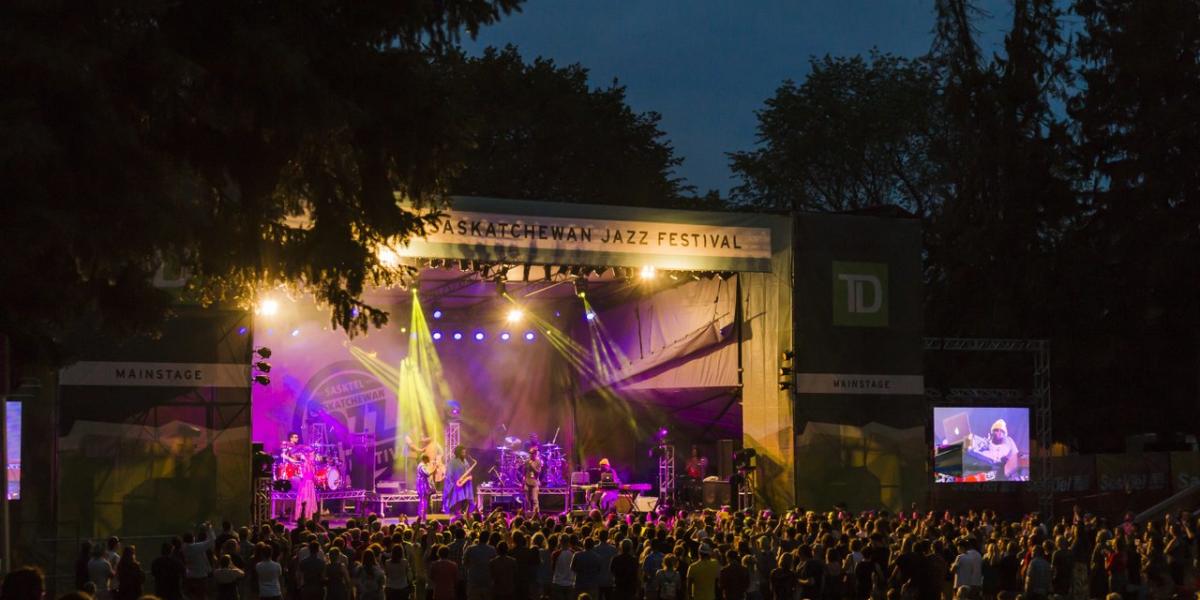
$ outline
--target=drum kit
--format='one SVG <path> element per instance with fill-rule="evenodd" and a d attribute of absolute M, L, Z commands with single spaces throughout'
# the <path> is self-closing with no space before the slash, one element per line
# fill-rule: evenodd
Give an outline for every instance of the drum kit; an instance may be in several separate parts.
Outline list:
<path fill-rule="evenodd" d="M 528 448 L 535 446 L 539 449 L 539 456 L 543 465 L 541 483 L 543 487 L 566 487 L 567 461 L 563 448 L 558 443 L 537 443 L 534 436 L 527 445 L 519 437 L 508 436 L 503 439 L 503 445 L 497 446 L 498 459 L 497 484 L 504 487 L 522 487 L 524 479 L 524 466 L 529 458 Z"/>
<path fill-rule="evenodd" d="M 276 458 L 273 471 L 275 480 L 286 480 L 294 482 L 302 478 L 307 470 L 311 469 L 316 488 L 323 491 L 335 491 L 343 488 L 346 483 L 344 463 L 334 444 L 318 444 L 314 445 L 294 445 L 281 451 Z"/>

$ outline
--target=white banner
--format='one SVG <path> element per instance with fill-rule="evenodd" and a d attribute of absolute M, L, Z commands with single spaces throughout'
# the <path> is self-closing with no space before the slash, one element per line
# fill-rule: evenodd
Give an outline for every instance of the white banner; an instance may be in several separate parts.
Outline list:
<path fill-rule="evenodd" d="M 80 362 L 59 370 L 59 385 L 84 386 L 202 387 L 246 388 L 250 385 L 250 365 L 227 363 L 157 363 L 135 362 Z"/>
<path fill-rule="evenodd" d="M 815 394 L 885 395 L 924 395 L 923 375 L 847 374 L 826 373 L 797 373 L 796 378 L 796 393 Z"/>
<path fill-rule="evenodd" d="M 575 259 L 586 260 L 588 254 L 606 256 L 605 264 L 634 267 L 648 265 L 665 269 L 704 269 L 704 260 L 713 261 L 712 270 L 721 270 L 732 261 L 762 264 L 771 258 L 771 233 L 769 228 L 569 217 L 533 216 L 450 210 L 443 213 L 442 218 L 428 226 L 425 238 L 413 238 L 406 247 L 397 249 L 401 255 L 415 257 L 468 258 L 487 260 L 526 260 L 543 264 L 568 262 Z M 457 247 L 458 251 L 447 253 L 446 246 Z M 620 260 L 618 255 L 633 255 Z"/>

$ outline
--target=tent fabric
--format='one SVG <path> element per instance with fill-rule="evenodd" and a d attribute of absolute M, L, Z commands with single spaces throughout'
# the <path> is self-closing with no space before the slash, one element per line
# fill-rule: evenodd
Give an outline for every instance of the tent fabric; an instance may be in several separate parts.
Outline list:
<path fill-rule="evenodd" d="M 737 338 L 734 321 L 736 280 L 715 278 L 692 281 L 665 289 L 599 313 L 599 320 L 609 342 L 619 349 L 620 368 L 605 381 L 584 382 L 583 389 L 592 389 L 601 384 L 623 389 L 668 389 L 726 387 L 737 385 L 736 348 L 727 347 Z"/>

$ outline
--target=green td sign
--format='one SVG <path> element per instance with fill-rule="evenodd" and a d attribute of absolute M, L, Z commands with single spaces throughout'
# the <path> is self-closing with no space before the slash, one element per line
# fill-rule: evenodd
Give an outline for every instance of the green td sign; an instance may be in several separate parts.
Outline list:
<path fill-rule="evenodd" d="M 833 324 L 843 326 L 874 327 L 888 327 L 888 267 L 887 263 L 851 262 L 833 261 L 832 266 L 833 300 Z"/>

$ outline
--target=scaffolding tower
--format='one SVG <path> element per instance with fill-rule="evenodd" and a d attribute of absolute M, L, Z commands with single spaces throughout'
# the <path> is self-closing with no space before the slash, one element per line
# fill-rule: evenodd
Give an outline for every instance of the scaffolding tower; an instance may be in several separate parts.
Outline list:
<path fill-rule="evenodd" d="M 1050 341 L 1045 339 L 950 338 L 931 338 L 924 338 L 924 350 L 929 351 L 987 352 L 1022 352 L 1032 356 L 1032 381 L 1029 395 L 1034 413 L 1034 434 L 1041 449 L 1036 463 L 1038 468 L 1031 479 L 1037 493 L 1039 509 L 1048 520 L 1053 514 L 1054 500 L 1052 465 L 1050 458 L 1052 439 L 1052 408 L 1050 388 Z M 947 393 L 948 398 L 982 401 L 1009 400 L 1022 396 L 1019 390 L 987 388 L 953 388 Z"/>
<path fill-rule="evenodd" d="M 658 475 L 659 505 L 668 504 L 674 507 L 676 490 L 675 445 L 665 443 L 658 446 Z"/>

